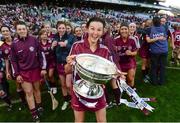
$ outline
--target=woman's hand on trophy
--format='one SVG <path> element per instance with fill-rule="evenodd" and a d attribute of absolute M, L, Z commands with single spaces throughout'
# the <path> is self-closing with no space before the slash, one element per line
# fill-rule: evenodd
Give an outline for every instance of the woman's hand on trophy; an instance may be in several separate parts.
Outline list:
<path fill-rule="evenodd" d="M 71 55 L 66 58 L 66 62 L 71 65 L 73 65 L 76 55 Z"/>
<path fill-rule="evenodd" d="M 127 72 L 126 74 L 126 72 L 122 72 L 119 70 L 117 70 L 117 72 L 113 77 L 114 79 L 121 78 L 124 80 L 126 79 Z"/>
<path fill-rule="evenodd" d="M 122 78 L 124 81 L 126 78 L 126 76 L 122 74 L 121 73 L 120 78 Z"/>
<path fill-rule="evenodd" d="M 126 78 L 127 73 L 125 72 L 123 72 L 119 70 L 118 69 L 118 73 L 119 77 L 125 80 Z"/>

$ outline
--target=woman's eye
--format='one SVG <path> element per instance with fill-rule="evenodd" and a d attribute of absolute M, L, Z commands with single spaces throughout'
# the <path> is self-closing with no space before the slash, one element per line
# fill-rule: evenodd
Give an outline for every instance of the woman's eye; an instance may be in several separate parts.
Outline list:
<path fill-rule="evenodd" d="M 98 29 L 99 32 L 103 30 L 102 29 Z"/>

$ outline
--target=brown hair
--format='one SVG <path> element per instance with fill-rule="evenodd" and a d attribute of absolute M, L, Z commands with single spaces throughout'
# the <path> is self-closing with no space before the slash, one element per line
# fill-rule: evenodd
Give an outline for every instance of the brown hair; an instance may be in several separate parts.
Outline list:
<path fill-rule="evenodd" d="M 66 26 L 72 27 L 71 28 L 73 31 L 73 27 L 70 22 L 66 22 Z"/>
<path fill-rule="evenodd" d="M 16 30 L 18 25 L 24 25 L 27 29 L 27 27 L 26 23 L 22 21 L 18 21 L 15 25 L 15 28 Z"/>
<path fill-rule="evenodd" d="M 66 23 L 63 21 L 58 21 L 56 25 L 56 28 L 57 30 L 58 26 L 62 24 L 66 26 Z"/>
<path fill-rule="evenodd" d="M 69 26 L 71 29 L 71 33 L 73 33 L 73 27 L 70 22 L 66 22 L 66 26 Z"/>
<path fill-rule="evenodd" d="M 73 31 L 75 34 L 75 30 L 78 28 L 80 28 L 82 30 L 80 26 L 76 26 Z"/>
<path fill-rule="evenodd" d="M 38 34 L 38 38 L 40 39 L 40 36 L 46 32 L 46 30 L 45 29 L 41 29 Z"/>
<path fill-rule="evenodd" d="M 105 21 L 101 18 L 97 17 L 93 17 L 91 18 L 90 18 L 88 22 L 86 24 L 86 28 L 88 28 L 91 22 L 99 22 L 103 24 L 103 27 L 107 26 L 106 25 Z"/>

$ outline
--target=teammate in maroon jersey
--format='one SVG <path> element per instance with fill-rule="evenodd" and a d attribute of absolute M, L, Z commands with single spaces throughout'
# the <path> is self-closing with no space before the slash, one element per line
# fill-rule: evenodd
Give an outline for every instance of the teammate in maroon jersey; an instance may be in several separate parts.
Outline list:
<path fill-rule="evenodd" d="M 135 57 L 137 53 L 137 48 L 135 42 L 132 38 L 129 37 L 129 31 L 128 24 L 124 23 L 122 23 L 120 29 L 120 36 L 115 39 L 115 43 L 116 49 L 117 52 L 119 57 L 119 61 L 120 67 L 123 72 L 127 72 L 127 81 L 128 85 L 134 88 L 134 82 L 136 66 L 136 62 Z"/>
<path fill-rule="evenodd" d="M 137 31 L 137 27 L 136 29 L 137 25 L 134 23 L 130 23 L 129 26 L 129 35 L 133 38 L 134 38 L 136 46 L 139 50 L 140 47 L 139 38 L 136 31 Z"/>
<path fill-rule="evenodd" d="M 149 48 L 149 44 L 147 43 L 146 36 L 147 31 L 146 31 L 150 26 L 151 28 L 152 22 L 152 20 L 150 19 L 148 20 L 146 20 L 145 23 L 144 27 L 141 33 L 140 40 L 141 47 L 140 47 L 139 51 L 139 55 L 141 58 L 142 62 L 141 69 L 142 73 L 142 77 L 143 81 L 147 83 L 148 82 L 150 82 L 150 77 L 148 76 L 149 72 L 149 66 L 150 60 L 149 62 L 150 55 Z"/>
<path fill-rule="evenodd" d="M 13 79 L 12 72 L 11 68 L 10 59 L 9 60 L 10 56 L 11 46 L 13 38 L 12 39 L 10 28 L 7 26 L 2 26 L 1 28 L 1 32 L 3 36 L 4 40 L 3 38 L 3 43 L 0 48 L 1 48 L 2 52 L 3 59 L 5 60 L 6 72 L 6 77 L 8 80 L 12 80 Z M 21 86 L 21 84 L 16 82 L 16 90 L 19 95 L 19 96 L 21 99 L 21 101 L 23 105 L 20 107 L 18 108 L 20 109 L 26 105 L 26 101 L 24 92 Z"/>
<path fill-rule="evenodd" d="M 172 38 L 171 37 L 172 41 L 172 50 L 173 48 L 172 56 L 172 60 L 171 58 L 172 62 L 176 62 L 176 60 L 174 60 L 178 58 L 175 58 L 175 56 L 176 53 L 178 57 L 178 54 L 179 56 L 178 51 L 180 48 L 180 25 L 175 25 L 175 27 L 174 31 L 171 36 Z"/>
<path fill-rule="evenodd" d="M 16 81 L 21 84 L 24 91 L 26 95 L 26 97 L 31 114 L 34 121 L 40 121 L 39 117 L 43 110 L 41 103 L 41 96 L 40 85 L 41 75 L 43 76 L 47 73 L 46 70 L 46 62 L 45 55 L 42 50 L 40 46 L 39 42 L 36 38 L 29 35 L 28 32 L 26 24 L 23 22 L 18 22 L 16 26 L 16 31 L 18 35 L 18 38 L 14 40 L 11 47 L 11 51 L 10 55 L 13 71 L 16 78 Z"/>
<path fill-rule="evenodd" d="M 39 33 L 39 37 L 40 45 L 43 50 L 44 51 L 47 63 L 47 66 L 48 76 L 50 80 L 50 83 L 51 89 L 54 95 L 55 94 L 57 93 L 57 90 L 54 78 L 54 72 L 56 64 L 55 63 L 55 56 L 54 52 L 51 47 L 52 43 L 51 39 L 48 38 L 48 34 L 46 30 L 42 29 Z"/>
<path fill-rule="evenodd" d="M 175 28 L 174 33 L 173 31 L 171 38 L 172 36 L 172 48 L 175 49 L 176 47 L 180 48 L 180 25 L 177 25 Z"/>
<path fill-rule="evenodd" d="M 6 78 L 5 75 L 4 66 L 5 68 L 4 63 L 4 59 L 2 57 L 2 52 L 0 48 L 0 97 L 7 105 L 7 109 L 8 111 L 12 110 L 12 104 L 10 99 L 9 90 L 9 83 L 8 83 Z M 1 45 L 1 44 L 4 42 L 0 41 L 0 47 Z"/>

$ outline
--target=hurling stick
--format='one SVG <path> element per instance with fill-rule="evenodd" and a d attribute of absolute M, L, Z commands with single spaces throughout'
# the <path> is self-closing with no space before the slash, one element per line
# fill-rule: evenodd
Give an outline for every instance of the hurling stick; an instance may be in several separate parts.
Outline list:
<path fill-rule="evenodd" d="M 44 76 L 44 80 L 48 89 L 48 93 L 50 94 L 52 102 L 52 110 L 55 110 L 58 106 L 58 102 L 55 98 L 50 88 L 49 83 L 46 76 Z"/>

